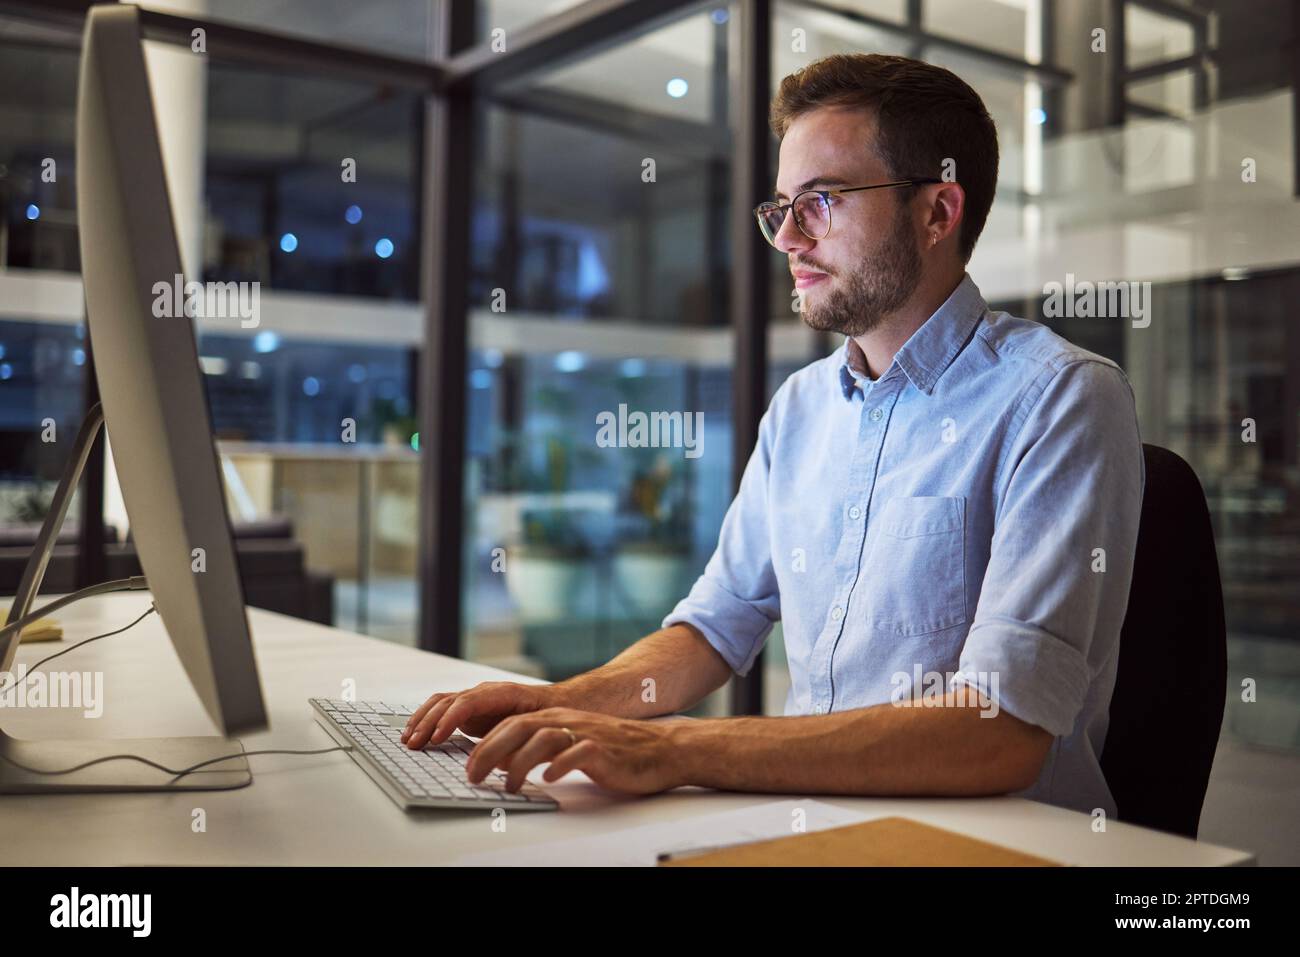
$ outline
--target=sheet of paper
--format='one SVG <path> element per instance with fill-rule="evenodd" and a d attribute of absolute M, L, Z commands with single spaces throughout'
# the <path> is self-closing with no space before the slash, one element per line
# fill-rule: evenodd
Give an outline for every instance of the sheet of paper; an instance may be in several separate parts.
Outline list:
<path fill-rule="evenodd" d="M 461 857 L 456 863 L 470 866 L 655 866 L 659 854 L 775 838 L 795 834 L 796 811 L 802 811 L 803 830 L 810 831 L 856 823 L 868 819 L 868 815 L 835 807 L 813 800 L 788 800 L 768 803 L 738 810 L 713 813 L 615 831 L 597 835 L 469 854 Z"/>

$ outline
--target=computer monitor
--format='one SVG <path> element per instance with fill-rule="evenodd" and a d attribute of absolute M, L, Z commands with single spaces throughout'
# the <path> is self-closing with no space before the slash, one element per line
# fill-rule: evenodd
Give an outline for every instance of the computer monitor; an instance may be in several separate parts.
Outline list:
<path fill-rule="evenodd" d="M 159 615 L 199 700 L 223 735 L 251 732 L 267 726 L 191 317 L 156 318 L 153 309 L 156 282 L 172 286 L 182 269 L 135 5 L 94 6 L 87 16 L 81 57 L 76 130 L 76 183 L 82 269 L 89 334 L 105 422 L 137 552 Z M 78 741 L 21 741 L 0 733 L 0 749 L 14 761 L 0 763 L 0 791 L 137 790 L 242 786 L 252 780 L 243 757 L 177 779 L 137 761 L 105 760 L 73 775 L 37 775 L 15 767 L 63 768 L 111 754 L 134 753 L 175 769 L 241 750 L 238 742 L 225 737 Z M 66 500 L 50 510 L 61 520 Z M 42 569 L 47 556 L 33 554 Z"/>

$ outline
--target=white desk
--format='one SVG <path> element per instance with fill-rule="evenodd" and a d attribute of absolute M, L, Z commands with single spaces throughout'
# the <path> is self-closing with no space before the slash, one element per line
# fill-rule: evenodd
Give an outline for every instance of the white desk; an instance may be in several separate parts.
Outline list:
<path fill-rule="evenodd" d="M 237 791 L 47 796 L 0 795 L 0 826 L 7 865 L 421 865 L 451 863 L 462 854 L 583 836 L 780 800 L 780 796 L 722 793 L 690 788 L 642 799 L 609 795 L 577 773 L 547 788 L 562 803 L 561 811 L 511 814 L 505 834 L 493 830 L 489 812 L 403 812 L 342 752 L 312 756 L 258 756 L 250 759 L 255 783 Z M 307 697 L 341 697 L 344 680 L 354 680 L 357 698 L 416 704 L 432 693 L 513 676 L 495 669 L 415 650 L 251 608 L 249 613 L 271 730 L 242 737 L 246 749 L 328 747 L 332 742 L 313 719 Z M 1093 833 L 1088 816 L 1021 799 L 831 799 L 817 799 L 874 816 L 902 815 L 1066 863 L 1084 865 L 1228 865 L 1253 863 L 1253 855 L 1112 821 L 1104 834 Z M 210 735 L 214 731 L 172 651 L 156 614 L 133 629 L 75 652 L 48 667 L 105 673 L 103 717 L 89 720 L 76 710 L 0 708 L 0 721 L 9 734 L 22 738 Z M 123 626 L 149 606 L 143 592 L 88 599 L 57 614 L 65 634 L 64 641 L 21 645 L 16 662 L 28 665 L 78 640 Z M 206 811 L 206 833 L 191 831 L 193 808 Z"/>

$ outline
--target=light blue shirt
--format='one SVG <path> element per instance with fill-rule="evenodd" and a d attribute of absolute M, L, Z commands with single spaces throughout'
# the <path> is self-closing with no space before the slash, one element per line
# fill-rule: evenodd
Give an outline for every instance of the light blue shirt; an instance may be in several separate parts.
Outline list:
<path fill-rule="evenodd" d="M 782 621 L 791 681 L 785 714 L 825 714 L 953 690 L 986 693 L 989 705 L 1049 731 L 1055 739 L 1038 780 L 1022 796 L 1114 817 L 1115 804 L 1099 767 L 1130 583 L 1145 473 L 1132 389 L 1117 364 L 1071 344 L 1040 324 L 990 310 L 968 274 L 945 302 L 907 341 L 878 380 L 853 374 L 854 342 L 788 377 L 761 420 L 758 440 L 705 572 L 663 622 L 693 624 L 738 674 L 747 673 L 776 621 Z"/>

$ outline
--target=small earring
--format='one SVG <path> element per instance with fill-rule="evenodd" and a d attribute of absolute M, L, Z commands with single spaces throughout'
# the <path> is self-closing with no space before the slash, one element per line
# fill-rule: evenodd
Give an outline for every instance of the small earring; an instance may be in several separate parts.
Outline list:
<path fill-rule="evenodd" d="M 930 236 L 930 240 L 931 240 L 930 244 L 932 248 L 937 244 L 938 239 L 937 234 L 932 233 Z"/>

